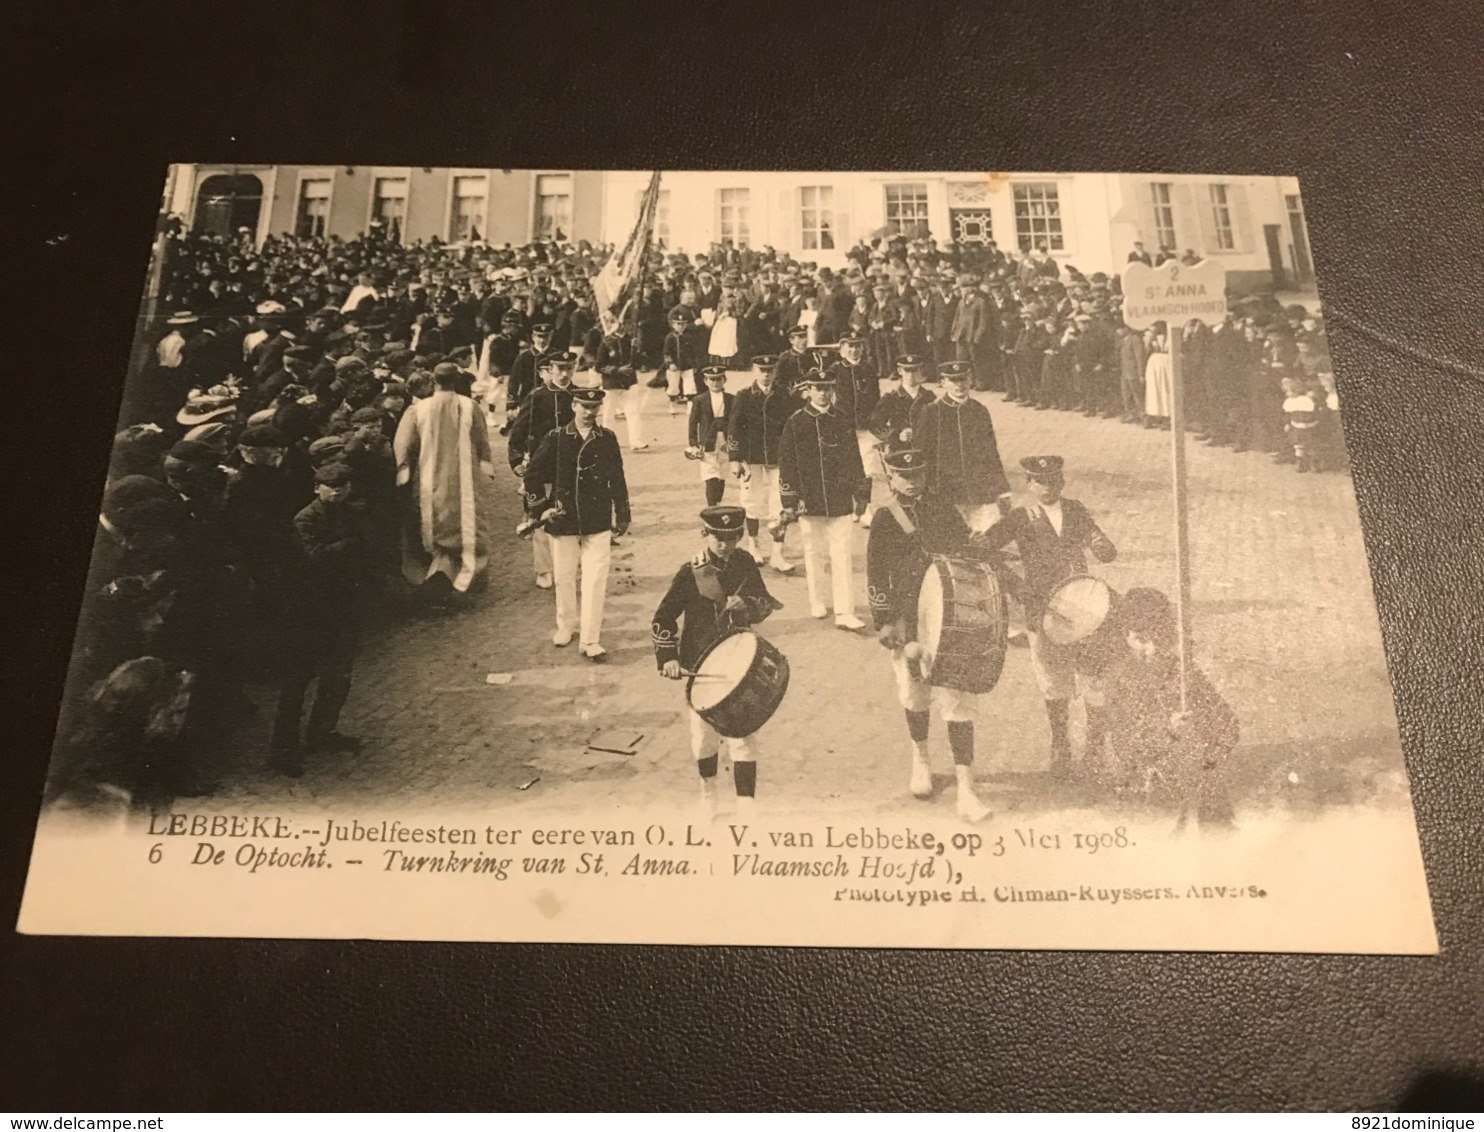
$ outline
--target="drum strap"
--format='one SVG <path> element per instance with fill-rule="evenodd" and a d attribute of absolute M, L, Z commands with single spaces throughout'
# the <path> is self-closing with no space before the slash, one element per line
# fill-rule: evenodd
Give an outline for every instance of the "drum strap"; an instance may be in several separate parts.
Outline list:
<path fill-rule="evenodd" d="M 719 580 L 719 571 L 711 564 L 699 564 L 692 562 L 692 568 L 693 576 L 698 590 L 700 594 L 719 606 L 724 606 L 727 600 L 726 595 Z"/>
<path fill-rule="evenodd" d="M 905 534 L 910 536 L 916 533 L 917 527 L 908 516 L 900 503 L 893 499 L 886 506 L 898 523 Z"/>

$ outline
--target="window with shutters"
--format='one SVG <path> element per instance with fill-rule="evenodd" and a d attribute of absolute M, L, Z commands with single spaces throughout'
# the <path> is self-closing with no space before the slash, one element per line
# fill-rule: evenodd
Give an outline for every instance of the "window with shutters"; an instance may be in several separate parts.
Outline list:
<path fill-rule="evenodd" d="M 886 220 L 888 231 L 912 239 L 929 237 L 928 208 L 928 189 L 925 183 L 885 185 Z"/>
<path fill-rule="evenodd" d="M 833 188 L 828 186 L 807 186 L 800 189 L 800 224 L 801 246 L 802 250 L 834 250 L 835 221 Z"/>
<path fill-rule="evenodd" d="M 405 221 L 408 191 L 408 179 L 404 177 L 378 177 L 375 182 L 373 202 L 373 218 L 379 221 L 389 239 L 400 241 L 402 228 Z"/>
<path fill-rule="evenodd" d="M 486 226 L 486 211 L 488 187 L 487 177 L 481 176 L 460 176 L 454 178 L 454 189 L 450 225 L 449 238 L 454 241 L 466 240 L 475 241 L 483 239 Z"/>
<path fill-rule="evenodd" d="M 1018 183 L 1013 186 L 1013 196 L 1017 241 L 1020 250 L 1027 252 L 1039 246 L 1053 252 L 1066 250 L 1057 184 L 1050 182 L 1029 183 Z"/>
<path fill-rule="evenodd" d="M 1174 248 L 1179 244 L 1176 232 L 1173 196 L 1173 187 L 1171 183 L 1155 182 L 1150 185 L 1153 208 L 1154 226 L 1154 236 L 1157 249 Z"/>
<path fill-rule="evenodd" d="M 724 188 L 717 191 L 719 242 L 725 247 L 745 248 L 749 246 L 750 236 L 750 190 L 746 188 Z"/>
<path fill-rule="evenodd" d="M 1209 187 L 1212 232 L 1216 250 L 1229 251 L 1236 249 L 1236 240 L 1228 185 L 1221 183 L 1213 183 Z"/>
<path fill-rule="evenodd" d="M 331 196 L 331 180 L 327 178 L 307 178 L 300 183 L 295 232 L 300 238 L 325 237 Z"/>
<path fill-rule="evenodd" d="M 572 192 L 572 177 L 568 174 L 537 175 L 536 182 L 536 208 L 534 230 L 534 237 L 538 239 L 566 240 L 571 230 Z"/>

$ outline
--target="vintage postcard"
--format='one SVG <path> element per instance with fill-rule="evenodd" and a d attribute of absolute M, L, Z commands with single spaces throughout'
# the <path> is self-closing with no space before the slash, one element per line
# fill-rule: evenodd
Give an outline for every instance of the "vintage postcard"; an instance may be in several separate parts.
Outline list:
<path fill-rule="evenodd" d="M 1431 953 L 1438 949 L 1352 485 L 1300 187 L 1294 178 L 1090 173 L 684 172 L 205 164 L 171 167 L 122 408 L 19 926 L 26 933 L 836 946 Z"/>

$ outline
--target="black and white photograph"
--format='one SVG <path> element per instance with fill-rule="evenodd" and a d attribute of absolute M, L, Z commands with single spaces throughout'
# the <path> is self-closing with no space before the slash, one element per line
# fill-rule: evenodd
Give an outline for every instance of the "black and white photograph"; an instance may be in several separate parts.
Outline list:
<path fill-rule="evenodd" d="M 1433 953 L 1437 948 L 1299 182 L 1294 177 L 1189 174 L 560 170 L 349 165 L 179 164 L 168 169 L 132 355 L 116 362 L 121 404 L 98 525 L 19 927 L 33 934 L 207 935 L 853 946 Z"/>

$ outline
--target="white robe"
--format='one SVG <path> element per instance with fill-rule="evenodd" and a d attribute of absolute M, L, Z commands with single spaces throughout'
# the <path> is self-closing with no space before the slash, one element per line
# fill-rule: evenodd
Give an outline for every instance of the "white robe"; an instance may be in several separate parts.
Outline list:
<path fill-rule="evenodd" d="M 480 509 L 475 477 L 476 469 L 489 479 L 494 475 L 485 416 L 470 398 L 442 389 L 430 397 L 413 402 L 399 424 L 393 447 L 398 461 L 398 484 L 411 484 L 419 521 L 416 535 L 405 540 L 404 573 L 415 584 L 443 572 L 456 590 L 464 593 L 487 566 L 486 517 Z"/>
<path fill-rule="evenodd" d="M 1147 416 L 1169 418 L 1172 414 L 1173 390 L 1173 377 L 1169 353 L 1156 351 L 1150 353 L 1146 364 L 1145 379 L 1145 412 Z"/>

